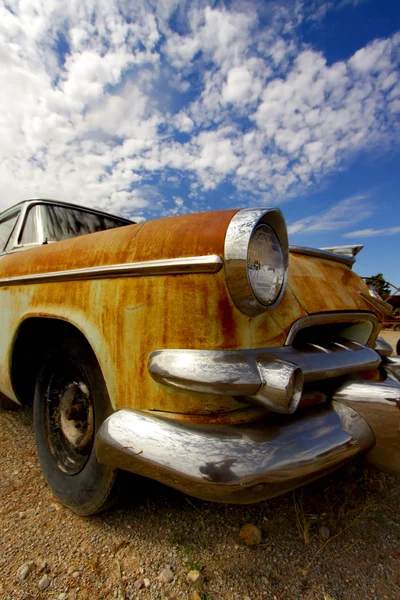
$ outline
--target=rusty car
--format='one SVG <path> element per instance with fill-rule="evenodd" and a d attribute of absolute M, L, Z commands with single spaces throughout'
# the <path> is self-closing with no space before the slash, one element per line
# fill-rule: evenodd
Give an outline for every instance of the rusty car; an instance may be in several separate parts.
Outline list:
<path fill-rule="evenodd" d="M 176 216 L 137 223 L 86 207 L 50 200 L 34 199 L 21 202 L 0 214 L 0 307 L 1 329 L 0 356 L 0 392 L 21 405 L 33 403 L 33 419 L 38 456 L 45 479 L 58 499 L 77 514 L 90 515 L 109 506 L 118 473 L 124 470 L 152 478 L 200 499 L 234 503 L 251 503 L 267 499 L 319 478 L 361 453 L 374 465 L 394 473 L 400 473 L 400 359 L 378 335 L 387 303 L 371 296 L 365 282 L 352 270 L 358 247 L 319 249 L 289 245 L 285 219 L 277 208 L 245 208 Z"/>

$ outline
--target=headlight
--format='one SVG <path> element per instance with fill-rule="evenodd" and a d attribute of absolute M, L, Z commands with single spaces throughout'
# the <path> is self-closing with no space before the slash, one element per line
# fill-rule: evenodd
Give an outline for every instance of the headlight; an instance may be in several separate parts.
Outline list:
<path fill-rule="evenodd" d="M 233 300 L 238 308 L 247 315 L 257 315 L 277 305 L 281 299 L 285 290 L 287 277 L 288 257 L 288 243 L 286 225 L 281 212 L 277 209 L 245 209 L 238 212 L 232 219 L 227 231 L 225 242 L 225 265 L 227 284 Z"/>
<path fill-rule="evenodd" d="M 274 303 L 279 295 L 284 281 L 285 269 L 283 252 L 276 234 L 270 226 L 266 225 L 260 225 L 251 236 L 249 244 L 247 265 L 249 281 L 255 296 L 260 303 L 268 306 Z"/>

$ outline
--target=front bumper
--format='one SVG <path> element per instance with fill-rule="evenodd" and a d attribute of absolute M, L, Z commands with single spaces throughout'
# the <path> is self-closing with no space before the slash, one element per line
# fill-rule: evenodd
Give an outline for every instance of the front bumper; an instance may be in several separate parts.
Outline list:
<path fill-rule="evenodd" d="M 96 450 L 99 462 L 152 478 L 201 499 L 223 502 L 240 503 L 252 503 L 278 495 L 313 480 L 338 467 L 360 452 L 369 450 L 374 445 L 374 436 L 369 426 L 353 409 L 340 402 L 334 402 L 330 405 L 305 411 L 292 418 L 275 415 L 263 422 L 241 425 L 216 426 L 212 425 L 193 425 L 160 418 L 148 413 L 130 410 L 118 410 L 103 423 L 97 435 Z"/>
<path fill-rule="evenodd" d="M 222 502 L 251 503 L 275 496 L 307 483 L 340 466 L 356 454 L 367 451 L 372 464 L 396 474 L 400 474 L 400 358 L 383 356 L 382 363 L 388 375 L 385 382 L 348 380 L 333 392 L 332 401 L 317 407 L 298 410 L 295 415 L 281 415 L 282 405 L 286 384 L 286 399 L 297 392 L 289 380 L 293 371 L 261 369 L 278 358 L 269 355 L 268 362 L 262 350 L 246 352 L 224 352 L 167 351 L 152 356 L 167 358 L 156 377 L 165 384 L 198 391 L 209 391 L 212 385 L 215 393 L 226 393 L 230 390 L 240 390 L 248 396 L 251 391 L 263 401 L 278 400 L 278 409 L 260 422 L 241 425 L 203 425 L 178 422 L 146 412 L 122 409 L 114 413 L 101 426 L 96 437 L 96 451 L 98 462 L 146 476 L 202 499 Z M 302 375 L 306 381 L 341 375 L 365 368 L 378 366 L 381 359 L 372 349 L 356 345 L 337 352 L 317 352 L 311 356 L 298 355 L 297 364 L 287 363 L 298 370 L 301 357 Z M 178 370 L 177 355 L 180 363 L 180 377 L 171 377 L 171 365 Z M 204 354 L 214 359 L 201 363 Z M 245 374 L 259 376 L 252 382 Z M 161 362 L 152 360 L 150 367 Z M 290 348 L 284 352 L 293 354 Z M 200 358 L 200 364 L 192 360 Z"/>

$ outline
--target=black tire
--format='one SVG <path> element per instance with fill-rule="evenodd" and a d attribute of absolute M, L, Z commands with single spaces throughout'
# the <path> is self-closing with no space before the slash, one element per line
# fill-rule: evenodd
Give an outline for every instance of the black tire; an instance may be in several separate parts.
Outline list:
<path fill-rule="evenodd" d="M 85 340 L 77 335 L 65 339 L 59 348 L 51 351 L 45 359 L 36 381 L 34 400 L 34 425 L 37 450 L 42 471 L 52 491 L 59 500 L 74 512 L 80 515 L 91 515 L 106 509 L 111 504 L 116 476 L 116 470 L 97 462 L 94 445 L 95 435 L 100 425 L 112 412 L 106 387 L 100 368 L 91 349 Z"/>
<path fill-rule="evenodd" d="M 397 343 L 396 350 L 397 355 L 400 355 L 400 338 Z"/>

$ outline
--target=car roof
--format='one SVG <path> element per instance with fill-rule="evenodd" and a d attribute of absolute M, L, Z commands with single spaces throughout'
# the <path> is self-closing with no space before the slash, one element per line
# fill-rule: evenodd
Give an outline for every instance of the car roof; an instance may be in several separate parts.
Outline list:
<path fill-rule="evenodd" d="M 9 213 L 13 213 L 18 208 L 25 204 L 46 204 L 63 206 L 77 209 L 117 219 L 131 224 L 135 223 L 132 220 L 99 210 L 93 208 L 58 200 L 54 199 L 36 198 L 29 198 L 21 201 L 11 206 L 5 210 L 0 213 L 0 220 Z"/>

